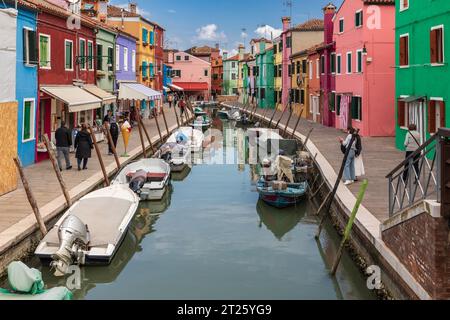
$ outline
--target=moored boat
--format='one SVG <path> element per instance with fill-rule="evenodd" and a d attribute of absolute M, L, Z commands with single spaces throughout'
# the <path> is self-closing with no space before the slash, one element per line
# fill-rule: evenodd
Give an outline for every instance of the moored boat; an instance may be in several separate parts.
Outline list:
<path fill-rule="evenodd" d="M 277 208 L 286 208 L 294 205 L 300 202 L 304 197 L 307 191 L 307 182 L 295 183 L 287 183 L 283 181 L 267 181 L 262 178 L 257 182 L 257 190 L 259 194 L 261 200 L 270 205 Z"/>
<path fill-rule="evenodd" d="M 131 163 L 121 170 L 112 183 L 126 185 L 138 195 L 142 201 L 151 200 L 161 200 L 165 193 L 170 182 L 170 176 L 171 170 L 170 165 L 161 159 L 143 159 Z"/>
<path fill-rule="evenodd" d="M 185 145 L 189 150 L 191 152 L 200 152 L 202 149 L 204 138 L 204 133 L 200 130 L 189 127 L 181 127 L 175 131 L 168 139 L 165 143 L 176 143 Z"/>
<path fill-rule="evenodd" d="M 165 143 L 160 149 L 160 158 L 167 162 L 170 166 L 172 173 L 178 172 L 182 172 L 186 167 L 190 165 L 192 161 L 191 162 L 192 157 L 188 147 L 185 145 L 178 143 Z"/>

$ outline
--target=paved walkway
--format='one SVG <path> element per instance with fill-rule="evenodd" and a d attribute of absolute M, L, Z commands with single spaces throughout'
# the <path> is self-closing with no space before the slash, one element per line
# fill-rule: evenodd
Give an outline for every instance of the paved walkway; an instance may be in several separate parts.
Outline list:
<path fill-rule="evenodd" d="M 62 196 L 62 192 L 50 161 L 48 160 L 25 168 L 25 174 L 29 182 L 39 207 L 41 208 L 53 201 Z M 20 180 L 18 189 L 0 197 L 0 233 L 33 214 Z M 72 197 L 77 192 L 76 187 L 102 171 L 95 150 L 92 150 L 92 157 L 89 161 L 88 166 L 88 170 L 80 171 L 77 170 L 75 155 L 71 153 L 71 161 L 74 169 L 70 171 L 63 171 L 62 175 Z M 141 146 L 138 128 L 136 127 L 132 132 L 128 148 L 128 152 L 142 147 Z M 115 164 L 114 156 L 108 156 L 108 144 L 104 141 L 99 144 L 106 167 Z M 155 120 L 151 120 L 145 119 L 144 123 L 154 143 L 159 136 Z M 165 113 L 169 128 L 176 126 L 177 123 L 174 111 L 166 106 Z M 119 156 L 124 153 L 123 139 L 119 136 L 117 151 Z M 158 119 L 162 134 L 165 135 L 166 128 L 161 114 Z M 121 162 L 126 160 L 128 158 L 121 158 Z M 144 134 L 144 139 L 147 146 L 147 140 Z"/>
<path fill-rule="evenodd" d="M 389 218 L 388 209 L 388 183 L 385 176 L 400 163 L 404 160 L 404 153 L 400 152 L 395 146 L 395 138 L 376 138 L 362 137 L 363 149 L 363 157 L 366 174 L 365 178 L 370 182 L 364 199 L 363 204 L 381 223 Z M 343 155 L 340 150 L 338 137 L 345 138 L 346 134 L 334 128 L 326 127 L 308 120 L 302 119 L 297 129 L 298 132 L 306 136 L 311 128 L 315 128 L 310 138 L 332 166 L 338 174 L 342 163 Z M 348 187 L 356 197 L 361 184 L 357 183 Z M 287 111 L 279 124 L 283 130 L 290 115 Z M 258 115 L 266 115 L 269 119 L 272 115 L 274 110 L 270 110 L 266 114 L 264 109 L 258 109 Z M 291 131 L 295 126 L 298 118 L 294 115 L 288 124 Z M 274 126 L 283 113 L 279 110 L 274 117 Z M 237 106 L 242 107 L 240 103 L 227 103 Z"/>

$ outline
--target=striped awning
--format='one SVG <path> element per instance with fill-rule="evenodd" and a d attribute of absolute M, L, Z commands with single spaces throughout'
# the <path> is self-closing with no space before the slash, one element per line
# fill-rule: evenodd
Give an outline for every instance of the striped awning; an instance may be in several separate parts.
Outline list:
<path fill-rule="evenodd" d="M 103 105 L 106 105 L 117 102 L 117 97 L 114 95 L 94 85 L 86 85 L 82 88 L 97 97 L 101 99 Z"/>
<path fill-rule="evenodd" d="M 102 100 L 94 95 L 85 90 L 84 90 L 77 86 L 70 85 L 68 86 L 44 86 L 40 88 L 41 91 L 58 100 L 59 100 L 68 105 L 69 109 L 71 113 L 89 110 L 97 109 L 102 107 Z"/>
<path fill-rule="evenodd" d="M 131 100 L 160 100 L 162 97 L 162 93 L 154 90 L 144 85 L 137 83 L 131 82 L 129 83 L 125 82 L 120 83 L 119 95 L 118 99 Z"/>
<path fill-rule="evenodd" d="M 185 90 L 181 87 L 173 84 L 168 84 L 168 86 L 172 89 L 176 91 L 183 91 Z"/>

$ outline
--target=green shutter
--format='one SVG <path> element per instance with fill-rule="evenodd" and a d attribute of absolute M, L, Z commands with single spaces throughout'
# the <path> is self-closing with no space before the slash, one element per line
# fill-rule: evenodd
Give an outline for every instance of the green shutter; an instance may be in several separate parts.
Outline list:
<path fill-rule="evenodd" d="M 103 66 L 102 64 L 103 58 L 102 60 L 103 52 L 103 46 L 99 44 L 97 44 L 97 69 L 99 70 L 103 70 Z"/>
<path fill-rule="evenodd" d="M 49 64 L 48 57 L 49 49 L 48 42 L 48 38 L 44 36 L 40 36 L 40 66 L 43 67 L 47 67 Z"/>
<path fill-rule="evenodd" d="M 24 107 L 23 114 L 24 119 L 23 126 L 24 124 L 23 131 L 23 140 L 27 140 L 31 138 L 31 101 L 27 101 L 24 103 Z"/>

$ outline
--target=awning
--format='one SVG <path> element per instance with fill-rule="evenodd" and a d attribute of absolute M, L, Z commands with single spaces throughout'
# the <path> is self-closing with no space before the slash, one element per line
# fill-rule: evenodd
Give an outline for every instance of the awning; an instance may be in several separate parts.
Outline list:
<path fill-rule="evenodd" d="M 102 100 L 102 104 L 105 105 L 113 103 L 115 103 L 117 100 L 116 96 L 94 85 L 86 85 L 82 88 Z"/>
<path fill-rule="evenodd" d="M 185 90 L 181 87 L 173 84 L 168 84 L 168 86 L 172 89 L 176 91 L 183 91 Z"/>
<path fill-rule="evenodd" d="M 120 83 L 119 95 L 119 99 L 138 100 L 158 100 L 162 98 L 161 92 L 156 91 L 148 87 L 138 83 L 128 83 L 122 82 L 124 83 Z"/>
<path fill-rule="evenodd" d="M 68 105 L 70 113 L 77 112 L 88 110 L 97 109 L 102 107 L 102 100 L 88 92 L 84 90 L 79 87 L 71 85 L 73 86 L 49 86 L 41 87 L 40 90 L 45 93 L 56 99 L 61 101 Z"/>
<path fill-rule="evenodd" d="M 176 82 L 178 83 L 174 83 L 174 85 L 182 87 L 184 90 L 185 91 L 205 91 L 209 90 L 209 87 L 207 82 Z"/>
<path fill-rule="evenodd" d="M 409 97 L 401 98 L 399 100 L 404 102 L 406 103 L 410 103 L 412 102 L 426 99 L 426 97 L 424 96 L 407 96 Z"/>

